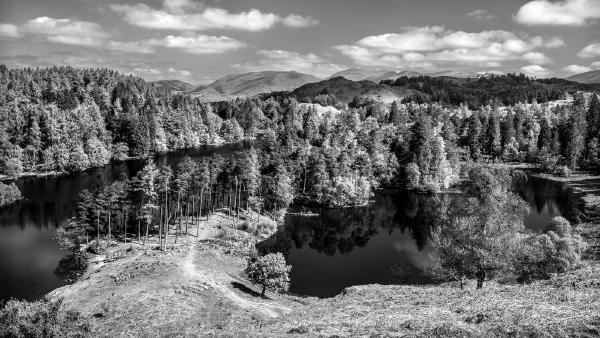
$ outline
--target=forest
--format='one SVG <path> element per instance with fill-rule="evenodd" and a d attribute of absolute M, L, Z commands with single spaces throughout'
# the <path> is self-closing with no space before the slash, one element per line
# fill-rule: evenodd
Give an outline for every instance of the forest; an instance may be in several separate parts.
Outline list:
<path fill-rule="evenodd" d="M 465 104 L 472 109 L 477 109 L 483 105 L 514 105 L 520 103 L 543 103 L 565 98 L 566 93 L 573 93 L 577 91 L 598 92 L 600 88 L 599 84 L 581 84 L 558 78 L 546 79 L 534 79 L 521 74 L 509 74 L 503 75 L 493 75 L 466 79 L 443 77 L 431 77 L 427 76 L 409 77 L 404 76 L 393 80 L 385 80 L 380 83 L 396 86 L 406 87 L 415 91 L 415 93 L 406 97 L 401 101 L 424 103 L 436 102 L 447 105 L 457 105 Z"/>
<path fill-rule="evenodd" d="M 26 69 L 10 69 L 0 65 L 0 175 L 17 175 L 23 172 L 76 171 L 134 157 L 145 158 L 155 153 L 210 144 L 256 140 L 257 171 L 262 177 L 260 185 L 278 175 L 287 177 L 297 199 L 322 205 L 337 206 L 362 204 L 368 200 L 374 189 L 404 185 L 429 191 L 440 191 L 459 181 L 462 162 L 531 162 L 556 173 L 567 174 L 581 164 L 593 164 L 599 159 L 600 103 L 596 94 L 577 92 L 554 104 L 532 102 L 501 106 L 499 101 L 473 109 L 466 104 L 447 106 L 438 103 L 394 102 L 390 105 L 370 99 L 355 98 L 348 106 L 337 103 L 333 94 L 322 94 L 310 99 L 310 103 L 301 103 L 296 98 L 283 96 L 240 98 L 226 102 L 208 103 L 186 96 L 157 90 L 140 78 L 123 75 L 109 69 L 80 69 L 65 67 Z M 505 83 L 507 87 L 538 93 L 541 81 L 510 75 L 487 80 L 482 78 L 476 83 Z M 399 79 L 430 88 L 447 85 L 449 80 L 429 78 Z M 517 98 L 506 94 L 503 99 L 511 102 Z M 558 98 L 558 91 L 544 99 Z"/>

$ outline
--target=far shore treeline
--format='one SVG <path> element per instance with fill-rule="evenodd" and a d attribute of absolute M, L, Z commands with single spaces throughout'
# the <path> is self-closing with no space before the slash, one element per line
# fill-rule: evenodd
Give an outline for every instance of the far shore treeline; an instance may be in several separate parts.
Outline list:
<path fill-rule="evenodd" d="M 110 69 L 83 69 L 67 67 L 9 69 L 2 64 L 0 71 L 0 175 L 16 176 L 23 172 L 76 171 L 132 157 L 145 157 L 153 153 L 261 137 L 258 155 L 262 175 L 286 174 L 294 188 L 309 200 L 320 204 L 338 206 L 365 203 L 377 187 L 400 185 L 434 191 L 445 189 L 460 178 L 462 163 L 473 161 L 526 161 L 540 164 L 546 170 L 565 173 L 583 163 L 594 163 L 600 155 L 600 106 L 597 95 L 578 91 L 570 81 L 535 80 L 513 75 L 498 76 L 483 80 L 484 85 L 517 83 L 525 103 L 517 103 L 515 91 L 490 90 L 495 95 L 507 95 L 506 99 L 489 97 L 484 103 L 475 88 L 471 88 L 472 96 L 464 96 L 468 104 L 452 105 L 458 95 L 448 91 L 448 80 L 423 77 L 399 79 L 389 85 L 407 85 L 428 98 L 426 103 L 407 102 L 407 98 L 387 104 L 367 98 L 356 97 L 348 105 L 337 101 L 335 95 L 324 93 L 311 97 L 296 98 L 285 95 L 233 99 L 227 102 L 209 103 L 188 96 L 157 89 L 139 77 L 124 75 Z M 562 100 L 541 104 L 536 103 L 536 98 Z M 474 102 L 482 103 L 475 109 L 469 108 Z M 440 99 L 444 104 L 427 102 Z"/>

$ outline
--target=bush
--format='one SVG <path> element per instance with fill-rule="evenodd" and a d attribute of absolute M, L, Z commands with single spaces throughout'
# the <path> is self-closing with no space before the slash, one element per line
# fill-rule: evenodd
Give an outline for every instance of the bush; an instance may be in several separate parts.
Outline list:
<path fill-rule="evenodd" d="M 564 217 L 554 217 L 550 222 L 544 234 L 532 236 L 525 240 L 519 258 L 520 277 L 521 281 L 526 281 L 536 278 L 547 278 L 553 273 L 563 273 L 578 268 L 580 264 L 582 255 L 588 246 L 579 235 L 572 233 L 570 223 Z"/>
<path fill-rule="evenodd" d="M 53 302 L 45 300 L 32 302 L 13 300 L 9 300 L 0 310 L 0 337 L 85 337 L 90 335 L 90 323 L 88 318 L 75 311 L 65 311 L 62 307 L 62 301 Z"/>
<path fill-rule="evenodd" d="M 5 184 L 0 182 L 0 207 L 2 207 L 13 203 L 21 199 L 22 197 L 21 193 L 19 189 L 15 183 Z"/>
<path fill-rule="evenodd" d="M 558 168 L 556 172 L 559 176 L 563 177 L 567 177 L 571 176 L 572 172 L 567 166 L 562 166 Z"/>
<path fill-rule="evenodd" d="M 281 290 L 286 291 L 289 287 L 289 273 L 292 267 L 286 264 L 285 257 L 280 253 L 271 253 L 264 256 L 256 258 L 250 258 L 245 271 L 249 279 L 253 282 L 262 286 L 261 297 L 265 298 L 265 293 L 266 289 L 277 291 Z"/>
<path fill-rule="evenodd" d="M 551 219 L 546 229 L 546 233 L 551 231 L 553 232 L 560 237 L 566 237 L 571 235 L 571 225 L 569 221 L 563 217 L 559 216 L 558 216 Z"/>

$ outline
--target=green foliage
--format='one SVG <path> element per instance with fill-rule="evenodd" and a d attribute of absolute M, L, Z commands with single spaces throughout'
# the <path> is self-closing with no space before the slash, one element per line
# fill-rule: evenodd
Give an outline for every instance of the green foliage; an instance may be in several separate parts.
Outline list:
<path fill-rule="evenodd" d="M 537 235 L 533 235 L 526 239 L 522 248 L 519 254 L 519 263 L 517 267 L 521 280 L 525 282 L 535 278 L 548 278 L 550 274 L 567 272 L 580 266 L 581 256 L 587 247 L 587 243 L 583 241 L 580 235 L 573 232 L 569 221 L 562 217 L 554 217 L 549 223 L 544 234 Z"/>
<path fill-rule="evenodd" d="M 266 289 L 274 291 L 286 291 L 289 287 L 289 273 L 292 267 L 286 264 L 285 257 L 280 253 L 271 253 L 264 256 L 250 259 L 245 270 L 248 277 L 251 281 L 262 286 L 263 287 L 262 294 L 263 298 Z"/>
<path fill-rule="evenodd" d="M 15 202 L 23 198 L 19 189 L 15 183 L 7 184 L 0 182 L 0 207 L 6 206 Z"/>
<path fill-rule="evenodd" d="M 61 300 L 53 302 L 46 300 L 32 302 L 13 300 L 8 300 L 0 310 L 0 336 L 5 337 L 86 337 L 91 335 L 90 324 L 90 319 L 75 311 L 67 310 L 63 309 Z"/>
<path fill-rule="evenodd" d="M 439 226 L 433 229 L 431 237 L 433 246 L 438 249 L 438 255 L 433 256 L 433 263 L 428 270 L 434 275 L 442 279 L 452 279 L 462 281 L 467 278 L 476 278 L 478 282 L 476 287 L 481 288 L 486 278 L 492 273 L 499 271 L 509 271 L 514 268 L 525 231 L 523 220 L 528 211 L 527 204 L 521 198 L 510 191 L 511 186 L 509 176 L 502 172 L 496 171 L 483 167 L 475 167 L 470 170 L 469 177 L 474 188 L 468 191 L 469 195 L 464 204 L 449 211 Z"/>

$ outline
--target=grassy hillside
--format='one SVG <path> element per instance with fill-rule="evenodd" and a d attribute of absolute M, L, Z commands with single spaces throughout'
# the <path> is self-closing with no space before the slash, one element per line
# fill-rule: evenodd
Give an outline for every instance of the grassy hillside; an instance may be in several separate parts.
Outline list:
<path fill-rule="evenodd" d="M 155 238 L 151 238 L 145 247 L 136 242 L 114 246 L 106 256 L 97 256 L 85 275 L 75 284 L 61 288 L 50 294 L 52 299 L 63 298 L 65 307 L 77 310 L 91 319 L 91 335 L 164 336 L 196 335 L 223 337 L 276 337 L 299 335 L 310 337 L 400 336 L 405 337 L 504 337 L 508 336 L 559 337 L 591 337 L 600 335 L 600 264 L 589 260 L 584 267 L 564 275 L 526 285 L 502 284 L 490 280 L 481 290 L 476 290 L 473 282 L 463 290 L 453 284 L 414 286 L 392 285 L 368 285 L 351 287 L 336 297 L 323 299 L 268 292 L 268 300 L 258 297 L 259 287 L 248 282 L 243 273 L 244 257 L 261 232 L 243 225 L 245 221 L 237 222 L 220 213 L 201 223 L 198 238 L 194 227 L 189 231 L 194 236 L 184 236 L 166 252 L 156 250 Z M 271 221 L 266 218 L 260 221 L 267 224 Z M 262 238 L 269 233 L 262 231 Z"/>
<path fill-rule="evenodd" d="M 567 78 L 567 80 L 573 81 L 581 83 L 599 83 L 600 85 L 600 70 L 594 70 L 592 71 L 591 71 L 579 74 L 573 75 Z"/>
<path fill-rule="evenodd" d="M 343 77 L 338 77 L 314 83 L 310 83 L 293 90 L 290 94 L 296 96 L 297 98 L 312 97 L 325 93 L 331 94 L 335 94 L 336 98 L 339 102 L 347 103 L 351 101 L 354 96 L 365 97 L 369 97 L 386 102 L 400 99 L 412 92 L 401 87 L 378 84 L 371 81 L 355 81 L 349 80 Z"/>
<path fill-rule="evenodd" d="M 193 87 L 192 85 L 186 82 L 178 80 L 161 80 L 157 81 L 151 82 L 152 85 L 157 88 L 163 89 L 174 92 L 186 92 L 192 89 Z"/>
<path fill-rule="evenodd" d="M 202 98 L 211 101 L 216 101 L 225 100 L 232 97 L 249 96 L 253 96 L 261 93 L 265 93 L 277 91 L 288 91 L 301 86 L 307 83 L 320 81 L 318 78 L 312 75 L 295 72 L 279 71 L 265 71 L 263 72 L 255 72 L 240 74 L 228 75 L 215 81 L 209 85 L 197 87 L 189 93 L 193 96 Z"/>

